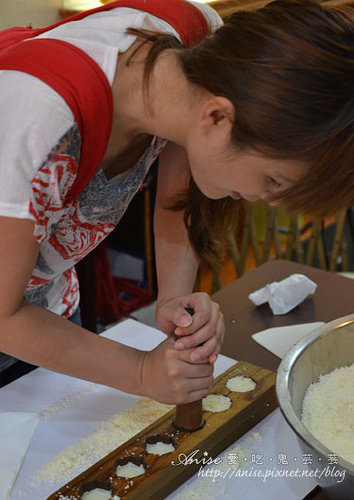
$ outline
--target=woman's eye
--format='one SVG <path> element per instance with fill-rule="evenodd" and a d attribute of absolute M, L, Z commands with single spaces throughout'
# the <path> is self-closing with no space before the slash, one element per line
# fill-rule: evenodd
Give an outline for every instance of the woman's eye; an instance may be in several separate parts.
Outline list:
<path fill-rule="evenodd" d="M 281 187 L 281 183 L 280 183 L 273 178 L 271 177 L 269 177 L 269 180 L 271 184 L 275 187 Z"/>

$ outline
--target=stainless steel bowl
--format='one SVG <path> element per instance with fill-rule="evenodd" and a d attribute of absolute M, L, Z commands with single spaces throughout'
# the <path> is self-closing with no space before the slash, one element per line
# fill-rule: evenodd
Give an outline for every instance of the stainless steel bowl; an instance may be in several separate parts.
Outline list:
<path fill-rule="evenodd" d="M 334 453 L 316 439 L 301 422 L 302 403 L 306 391 L 309 385 L 318 380 L 319 375 L 328 373 L 339 367 L 352 365 L 354 361 L 354 314 L 352 314 L 323 325 L 307 335 L 302 339 L 287 352 L 278 369 L 276 384 L 276 390 L 280 408 L 285 418 L 297 435 L 302 452 L 312 457 L 313 462 L 310 466 L 314 472 L 317 468 L 316 479 L 329 498 L 335 500 L 354 500 L 354 465 L 339 457 L 337 463 L 333 464 L 329 458 Z"/>

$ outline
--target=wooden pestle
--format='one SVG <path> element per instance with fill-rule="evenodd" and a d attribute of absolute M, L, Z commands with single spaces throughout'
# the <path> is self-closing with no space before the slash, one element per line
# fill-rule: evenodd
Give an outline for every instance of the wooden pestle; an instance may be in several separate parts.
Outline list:
<path fill-rule="evenodd" d="M 179 430 L 187 432 L 192 432 L 199 429 L 203 427 L 204 422 L 202 416 L 202 399 L 196 401 L 176 406 L 176 413 L 175 415 L 174 426 Z"/>
<path fill-rule="evenodd" d="M 176 411 L 174 423 L 174 426 L 181 431 L 190 432 L 194 431 L 203 427 L 202 408 L 202 399 L 193 402 L 180 405 L 176 405 Z M 193 308 L 186 308 L 186 310 L 189 314 L 193 316 L 194 312 Z"/>

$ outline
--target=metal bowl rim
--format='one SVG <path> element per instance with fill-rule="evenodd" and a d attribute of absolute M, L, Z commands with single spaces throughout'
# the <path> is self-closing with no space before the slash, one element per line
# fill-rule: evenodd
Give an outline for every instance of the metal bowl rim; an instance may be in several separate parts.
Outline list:
<path fill-rule="evenodd" d="M 285 419 L 301 440 L 303 440 L 308 446 L 324 456 L 334 453 L 312 435 L 303 424 L 295 412 L 292 405 L 288 388 L 290 376 L 295 363 L 306 350 L 318 340 L 318 338 L 327 336 L 334 330 L 347 324 L 354 323 L 354 314 L 339 318 L 318 327 L 313 330 L 301 339 L 286 352 L 277 370 L 276 383 L 276 393 L 280 409 Z M 354 475 L 354 465 L 339 456 L 338 461 L 336 465 L 345 469 L 349 472 Z"/>

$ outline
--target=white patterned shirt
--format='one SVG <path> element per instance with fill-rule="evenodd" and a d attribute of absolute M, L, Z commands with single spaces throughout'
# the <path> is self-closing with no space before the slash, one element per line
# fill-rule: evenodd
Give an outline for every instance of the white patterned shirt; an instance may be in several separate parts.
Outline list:
<path fill-rule="evenodd" d="M 73 314 L 79 304 L 79 290 L 74 265 L 92 250 L 115 228 L 130 202 L 142 183 L 150 167 L 165 145 L 166 141 L 156 137 L 135 166 L 124 176 L 108 181 L 101 167 L 76 201 L 66 201 L 65 196 L 75 180 L 79 163 L 81 140 L 77 125 L 70 109 L 62 98 L 46 84 L 30 75 L 15 71 L 0 71 L 0 215 L 34 220 L 34 234 L 40 246 L 38 258 L 25 294 L 24 299 L 68 318 Z M 120 7 L 112 10 L 91 15 L 78 22 L 70 22 L 40 36 L 44 38 L 59 38 L 79 47 L 97 62 L 112 85 L 118 53 L 127 50 L 136 38 L 124 33 L 129 26 L 168 32 L 178 36 L 174 29 L 165 22 L 149 14 L 132 9 Z M 213 31 L 222 23 L 215 11 L 204 5 L 195 3 L 204 13 Z"/>

